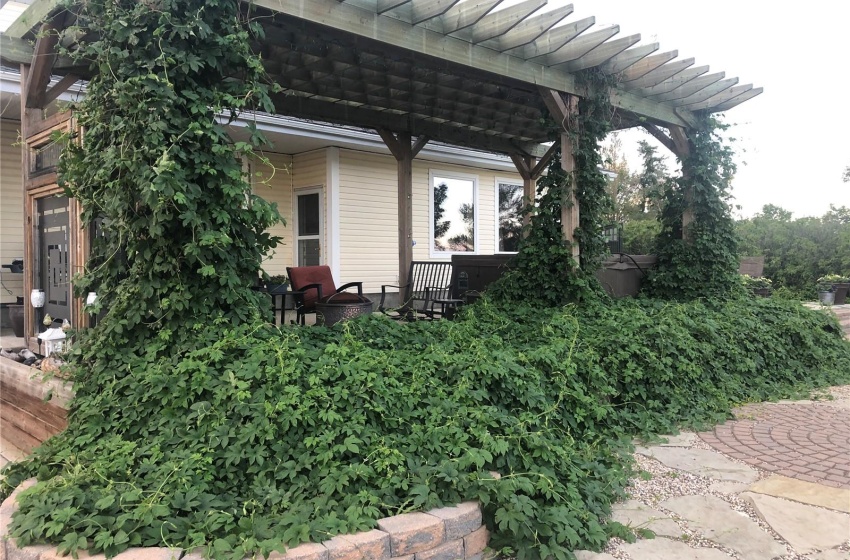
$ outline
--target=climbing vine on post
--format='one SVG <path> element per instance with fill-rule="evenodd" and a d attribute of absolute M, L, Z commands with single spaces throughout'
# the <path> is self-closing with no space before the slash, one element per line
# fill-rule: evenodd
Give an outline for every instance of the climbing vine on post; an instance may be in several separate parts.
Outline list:
<path fill-rule="evenodd" d="M 658 264 L 648 279 L 648 293 L 655 297 L 681 299 L 691 299 L 699 297 L 729 297 L 738 286 L 737 275 L 738 261 L 736 236 L 729 203 L 731 181 L 736 169 L 731 148 L 724 143 L 720 133 L 728 127 L 709 114 L 698 115 L 698 125 L 688 131 L 689 154 L 681 159 L 682 173 L 678 180 L 667 184 L 665 191 L 665 203 L 659 218 L 662 228 L 657 240 Z M 688 209 L 692 212 L 693 220 L 683 232 L 683 216 Z M 692 202 L 685 199 L 689 190 L 692 194 Z"/>
<path fill-rule="evenodd" d="M 257 317 L 261 295 L 251 291 L 264 254 L 277 243 L 266 230 L 281 218 L 275 207 L 252 194 L 241 162 L 262 139 L 255 133 L 248 142 L 232 142 L 219 118 L 232 121 L 245 109 L 272 110 L 259 58 L 252 54 L 248 41 L 262 29 L 246 21 L 238 3 L 226 0 L 158 0 L 150 2 L 92 0 L 79 4 L 78 26 L 96 40 L 83 43 L 73 55 L 91 62 L 94 70 L 85 99 L 72 108 L 85 140 L 71 144 L 61 160 L 60 179 L 71 196 L 83 203 L 82 225 L 98 222 L 102 233 L 95 241 L 90 265 L 76 285 L 78 292 L 96 291 L 107 316 L 98 324 L 99 353 L 113 346 L 132 349 L 154 335 L 174 344 L 192 325 L 220 320 L 239 323 Z"/>
<path fill-rule="evenodd" d="M 605 189 L 606 181 L 600 169 L 602 162 L 599 143 L 609 131 L 612 112 L 609 97 L 611 78 L 597 70 L 591 69 L 577 74 L 577 81 L 586 93 L 578 102 L 578 113 L 569 128 L 575 161 L 574 173 L 579 212 L 579 226 L 574 233 L 580 252 L 579 267 L 573 258 L 572 244 L 564 239 L 561 219 L 562 201 L 570 199 L 570 174 L 562 169 L 560 149 L 548 166 L 547 174 L 538 180 L 536 204 L 523 209 L 532 216 L 510 271 L 487 290 L 494 299 L 508 302 L 530 300 L 545 306 L 555 306 L 586 299 L 601 289 L 594 274 L 605 251 L 605 243 L 602 237 L 603 219 L 612 202 Z M 560 135 L 560 128 L 553 123 L 553 135 Z"/>

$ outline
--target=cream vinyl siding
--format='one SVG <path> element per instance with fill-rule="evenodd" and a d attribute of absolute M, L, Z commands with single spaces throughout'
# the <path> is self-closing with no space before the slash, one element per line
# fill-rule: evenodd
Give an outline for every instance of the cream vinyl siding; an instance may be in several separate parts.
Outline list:
<path fill-rule="evenodd" d="M 382 284 L 398 284 L 398 249 L 397 164 L 392 156 L 341 149 L 340 154 L 340 216 L 341 272 L 342 282 L 363 281 L 365 292 L 378 293 Z M 478 208 L 478 245 L 476 254 L 494 254 L 496 250 L 495 228 L 496 178 L 522 180 L 518 175 L 466 166 L 450 165 L 424 160 L 413 160 L 413 237 L 416 243 L 413 249 L 413 259 L 420 261 L 436 260 L 430 258 L 429 219 L 429 171 L 443 171 L 475 175 L 478 179 L 477 202 Z"/>
<path fill-rule="evenodd" d="M 323 228 L 321 242 L 321 253 L 320 262 L 327 265 L 327 252 L 329 248 L 329 241 L 327 233 L 327 224 L 329 218 L 327 214 L 327 191 L 326 187 L 327 173 L 327 156 L 325 149 L 293 155 L 292 178 L 293 191 L 291 196 L 290 213 L 286 218 L 290 235 L 294 237 L 295 218 L 294 214 L 295 210 L 294 204 L 296 192 L 300 190 L 318 189 L 322 190 L 320 206 L 322 214 Z M 295 263 L 295 248 L 294 243 L 290 243 L 287 248 L 287 255 L 290 262 Z"/>
<path fill-rule="evenodd" d="M 24 216 L 21 159 L 22 155 L 21 147 L 17 145 L 20 123 L 16 121 L 2 120 L 0 124 L 0 202 L 0 260 L 0 264 L 10 264 L 13 259 L 24 257 Z M 5 289 L 0 288 L 0 303 L 15 303 L 17 296 L 23 296 L 23 274 L 15 274 L 6 269 L 0 269 L 0 277 L 4 286 L 13 293 L 9 294 Z"/>
<path fill-rule="evenodd" d="M 276 203 L 279 211 L 286 221 L 286 226 L 278 224 L 270 229 L 270 233 L 283 238 L 277 247 L 264 259 L 263 270 L 270 275 L 285 274 L 287 266 L 292 264 L 292 232 L 291 227 L 292 201 L 291 174 L 292 160 L 291 156 L 279 154 L 267 153 L 265 155 L 274 168 L 269 167 L 266 163 L 255 160 L 253 164 L 252 189 L 255 194 L 272 203 Z"/>
<path fill-rule="evenodd" d="M 395 159 L 390 156 L 340 149 L 340 270 L 341 282 L 364 281 L 364 291 L 368 293 L 379 293 L 382 284 L 398 284 L 398 241 L 397 168 Z"/>

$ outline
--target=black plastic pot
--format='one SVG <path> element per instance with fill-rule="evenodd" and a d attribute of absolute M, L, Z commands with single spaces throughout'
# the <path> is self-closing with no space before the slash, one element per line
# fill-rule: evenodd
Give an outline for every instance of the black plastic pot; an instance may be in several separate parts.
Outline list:
<path fill-rule="evenodd" d="M 24 305 L 10 304 L 8 306 L 9 320 L 15 336 L 21 338 L 24 336 Z"/>
<path fill-rule="evenodd" d="M 846 299 L 850 290 L 850 283 L 837 283 L 833 285 L 835 293 L 835 305 L 842 305 L 846 303 Z"/>

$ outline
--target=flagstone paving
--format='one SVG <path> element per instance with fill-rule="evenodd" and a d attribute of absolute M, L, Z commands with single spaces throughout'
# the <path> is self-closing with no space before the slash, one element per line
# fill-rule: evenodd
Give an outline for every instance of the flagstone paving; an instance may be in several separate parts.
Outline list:
<path fill-rule="evenodd" d="M 639 538 L 631 544 L 614 539 L 603 552 L 577 551 L 578 560 L 718 560 L 733 558 L 740 560 L 850 560 L 850 386 L 834 388 L 835 401 L 803 401 L 750 405 L 736 411 L 736 419 L 701 434 L 685 433 L 669 437 L 665 443 L 636 448 L 637 465 L 653 476 L 633 479 L 630 491 L 633 499 L 615 506 L 612 518 L 634 529 Z M 644 538 L 646 528 L 656 533 L 655 539 Z"/>

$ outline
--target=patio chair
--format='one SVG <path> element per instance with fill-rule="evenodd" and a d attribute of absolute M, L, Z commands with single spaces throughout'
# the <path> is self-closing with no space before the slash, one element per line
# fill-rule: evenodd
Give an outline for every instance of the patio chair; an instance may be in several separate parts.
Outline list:
<path fill-rule="evenodd" d="M 297 324 L 305 325 L 305 314 L 316 313 L 316 303 L 326 303 L 331 296 L 334 303 L 359 303 L 363 301 L 362 282 L 351 282 L 336 288 L 329 266 L 324 265 L 319 266 L 287 267 L 287 273 L 295 297 L 296 317 Z M 357 288 L 357 294 L 344 291 L 355 287 Z"/>
<path fill-rule="evenodd" d="M 420 319 L 432 319 L 440 317 L 444 306 L 440 306 L 439 311 L 435 307 L 435 300 L 451 298 L 451 285 L 452 267 L 450 262 L 434 262 L 412 261 L 408 277 L 409 283 L 402 286 L 392 285 L 383 285 L 380 302 L 378 308 L 381 312 L 395 319 L 415 320 Z M 397 307 L 389 307 L 387 299 L 387 288 L 398 288 L 399 300 Z"/>

